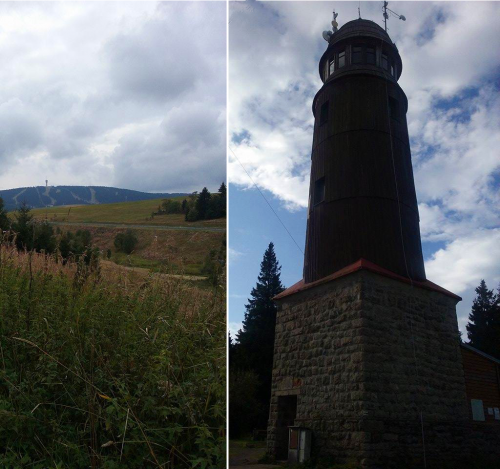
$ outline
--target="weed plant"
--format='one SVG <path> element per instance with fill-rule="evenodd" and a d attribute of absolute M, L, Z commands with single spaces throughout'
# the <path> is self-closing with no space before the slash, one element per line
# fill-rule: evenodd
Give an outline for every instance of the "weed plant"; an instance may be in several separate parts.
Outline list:
<path fill-rule="evenodd" d="M 221 289 L 199 292 L 180 280 L 152 276 L 136 285 L 128 281 L 126 277 L 105 275 L 97 268 L 71 263 L 64 265 L 54 256 L 16 251 L 12 246 L 1 245 L 0 250 L 0 468 L 171 468 L 178 467 L 225 468 L 225 294 Z"/>

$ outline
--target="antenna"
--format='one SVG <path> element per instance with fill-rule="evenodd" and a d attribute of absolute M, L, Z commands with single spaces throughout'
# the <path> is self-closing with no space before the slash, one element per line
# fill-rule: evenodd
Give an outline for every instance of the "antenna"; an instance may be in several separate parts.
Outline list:
<path fill-rule="evenodd" d="M 333 32 L 336 32 L 338 29 L 338 24 L 336 20 L 338 13 L 335 12 L 335 8 L 333 11 L 333 19 L 331 23 L 333 28 Z"/>
<path fill-rule="evenodd" d="M 329 42 L 332 36 L 338 29 L 338 24 L 336 20 L 338 13 L 335 13 L 335 10 L 333 10 L 333 19 L 331 23 L 332 24 L 333 32 L 328 30 L 323 31 L 322 35 L 323 39 L 327 42 Z"/>
<path fill-rule="evenodd" d="M 383 9 L 384 25 L 386 33 L 387 31 L 387 19 L 389 19 L 389 13 L 391 14 L 395 17 L 403 21 L 406 21 L 406 17 L 404 15 L 400 15 L 395 12 L 387 7 L 388 3 L 388 1 L 384 1 Z"/>
<path fill-rule="evenodd" d="M 358 7 L 358 19 L 361 19 L 360 8 L 360 2 L 359 0 Z"/>

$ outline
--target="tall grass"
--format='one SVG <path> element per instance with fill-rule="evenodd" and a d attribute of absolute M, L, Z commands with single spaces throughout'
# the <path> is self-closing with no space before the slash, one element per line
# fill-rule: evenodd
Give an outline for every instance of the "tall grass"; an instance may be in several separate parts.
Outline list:
<path fill-rule="evenodd" d="M 120 274 L 114 277 L 73 264 L 63 266 L 53 257 L 32 253 L 20 253 L 4 244 L 0 249 L 0 468 L 106 468 L 189 467 L 212 468 L 225 466 L 225 303 L 222 292 L 200 292 L 179 280 L 153 277 L 135 284 Z"/>

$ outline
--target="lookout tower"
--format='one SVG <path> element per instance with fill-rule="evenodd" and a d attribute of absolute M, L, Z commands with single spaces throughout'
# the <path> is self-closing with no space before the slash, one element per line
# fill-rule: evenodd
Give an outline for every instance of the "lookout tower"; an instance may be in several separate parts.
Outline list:
<path fill-rule="evenodd" d="M 406 117 L 408 102 L 405 94 L 397 82 L 402 72 L 402 62 L 398 50 L 386 32 L 373 21 L 359 19 L 347 23 L 329 38 L 328 48 L 319 61 L 319 74 L 324 84 L 313 99 L 314 129 L 309 204 L 304 270 L 305 283 L 317 281 L 361 259 L 365 259 L 399 275 L 419 281 L 426 280 L 421 247 L 418 210 L 414 182 Z"/>
<path fill-rule="evenodd" d="M 414 182 L 406 117 L 408 101 L 398 82 L 404 67 L 398 49 L 385 30 L 372 21 L 358 19 L 347 23 L 338 30 L 334 16 L 333 31 L 324 33 L 328 46 L 319 63 L 319 71 L 323 84 L 313 100 L 312 110 L 315 118 L 305 257 L 303 279 L 277 296 L 277 313 L 273 373 L 268 432 L 268 452 L 279 459 L 285 459 L 294 440 L 290 428 L 303 428 L 310 432 L 313 456 L 332 455 L 340 460 L 355 460 L 364 467 L 440 467 L 440 462 L 461 459 L 471 446 L 488 440 L 492 450 L 496 436 L 469 437 L 477 430 L 470 427 L 455 305 L 461 298 L 426 279 L 421 247 L 418 210 Z"/>

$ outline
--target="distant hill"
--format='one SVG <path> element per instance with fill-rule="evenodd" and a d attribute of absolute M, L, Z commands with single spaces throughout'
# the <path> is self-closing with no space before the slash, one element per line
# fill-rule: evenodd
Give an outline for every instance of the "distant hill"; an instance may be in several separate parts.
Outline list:
<path fill-rule="evenodd" d="M 36 186 L 34 187 L 28 187 L 4 190 L 0 190 L 0 196 L 3 200 L 7 210 L 14 210 L 25 201 L 31 208 L 39 208 L 68 205 L 88 205 L 108 203 L 128 202 L 164 198 L 169 198 L 187 195 L 183 193 L 148 193 L 137 191 L 110 187 L 96 186 Z"/>

